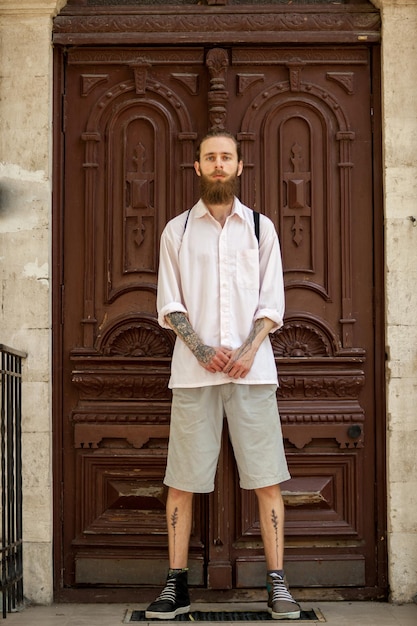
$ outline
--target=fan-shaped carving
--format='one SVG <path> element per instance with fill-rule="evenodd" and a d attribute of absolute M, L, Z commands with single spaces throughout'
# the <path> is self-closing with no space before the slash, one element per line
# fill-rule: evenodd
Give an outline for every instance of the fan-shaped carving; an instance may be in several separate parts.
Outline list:
<path fill-rule="evenodd" d="M 288 358 L 289 357 L 297 358 L 302 357 L 321 357 L 330 356 L 331 350 L 329 341 L 325 335 L 312 326 L 296 322 L 289 322 L 278 332 L 272 336 L 272 344 L 275 356 Z"/>
<path fill-rule="evenodd" d="M 173 348 L 173 342 L 167 333 L 149 323 L 139 322 L 130 322 L 129 324 L 118 327 L 116 331 L 112 333 L 106 342 L 104 349 L 104 354 L 115 356 L 138 357 L 167 357 L 171 356 Z"/>

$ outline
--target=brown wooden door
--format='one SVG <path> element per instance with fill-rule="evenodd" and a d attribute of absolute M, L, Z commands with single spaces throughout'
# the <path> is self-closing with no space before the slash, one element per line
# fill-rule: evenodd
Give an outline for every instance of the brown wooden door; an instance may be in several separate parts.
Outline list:
<path fill-rule="evenodd" d="M 62 230 L 62 332 L 59 338 L 62 357 L 62 419 L 62 588 L 93 587 L 159 586 L 166 576 L 167 550 L 163 479 L 169 430 L 170 394 L 167 385 L 174 336 L 157 325 L 155 305 L 159 238 L 166 221 L 191 206 L 199 193 L 192 165 L 197 140 L 210 126 L 226 127 L 238 135 L 244 149 L 241 200 L 272 218 L 281 239 L 286 283 L 286 326 L 272 338 L 281 383 L 278 396 L 292 480 L 283 485 L 287 508 L 286 533 L 286 568 L 293 586 L 312 588 L 360 589 L 371 595 L 378 586 L 375 484 L 376 413 L 375 390 L 383 381 L 376 379 L 374 287 L 375 250 L 374 241 L 370 47 L 262 47 L 250 46 L 124 47 L 72 47 L 65 56 Z M 226 428 L 214 495 L 196 497 L 190 552 L 190 583 L 203 589 L 244 589 L 264 586 L 264 564 L 255 494 L 239 490 Z"/>

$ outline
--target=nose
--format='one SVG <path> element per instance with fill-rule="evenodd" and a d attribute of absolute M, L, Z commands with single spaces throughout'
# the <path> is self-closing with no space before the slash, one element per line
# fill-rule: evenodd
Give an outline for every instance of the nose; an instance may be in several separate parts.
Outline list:
<path fill-rule="evenodd" d="M 223 169 L 223 162 L 221 158 L 221 156 L 217 156 L 219 157 L 216 157 L 215 164 L 216 169 Z"/>

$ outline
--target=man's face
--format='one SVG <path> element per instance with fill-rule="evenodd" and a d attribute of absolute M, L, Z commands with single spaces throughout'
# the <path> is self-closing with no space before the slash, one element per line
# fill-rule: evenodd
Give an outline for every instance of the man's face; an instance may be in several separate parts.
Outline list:
<path fill-rule="evenodd" d="M 200 146 L 200 161 L 194 163 L 195 170 L 200 179 L 201 198 L 208 204 L 214 204 L 218 205 L 230 202 L 236 194 L 237 188 L 237 178 L 241 174 L 243 167 L 243 163 L 238 161 L 237 150 L 232 138 L 219 136 L 206 139 Z"/>

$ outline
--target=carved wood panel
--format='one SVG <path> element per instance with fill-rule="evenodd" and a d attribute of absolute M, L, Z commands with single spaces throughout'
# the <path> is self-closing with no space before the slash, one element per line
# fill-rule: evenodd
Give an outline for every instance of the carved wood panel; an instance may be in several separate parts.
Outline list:
<path fill-rule="evenodd" d="M 365 47 L 268 48 L 218 45 L 206 50 L 201 47 L 72 47 L 66 52 L 63 283 L 63 373 L 64 505 L 69 512 L 63 523 L 64 585 L 102 584 L 113 586 L 162 584 L 166 573 L 166 537 L 162 480 L 166 459 L 171 394 L 167 387 L 174 336 L 157 325 L 155 305 L 159 238 L 166 221 L 192 205 L 199 192 L 192 165 L 197 140 L 209 127 L 228 128 L 239 136 L 244 154 L 241 200 L 271 217 L 280 235 L 285 273 L 287 305 L 286 324 L 271 338 L 280 376 L 278 397 L 287 452 L 293 478 L 284 488 L 288 512 L 286 524 L 287 562 L 293 585 L 328 584 L 313 572 L 319 558 L 334 572 L 337 564 L 345 562 L 344 573 L 336 574 L 337 586 L 375 587 L 375 528 L 363 505 L 374 500 L 374 373 L 371 119 L 362 113 L 368 105 L 370 92 L 369 50 Z M 195 499 L 195 519 L 190 551 L 191 583 L 215 589 L 264 587 L 263 558 L 255 494 L 240 492 L 226 428 L 214 495 Z M 101 560 L 115 567 L 97 568 Z"/>

